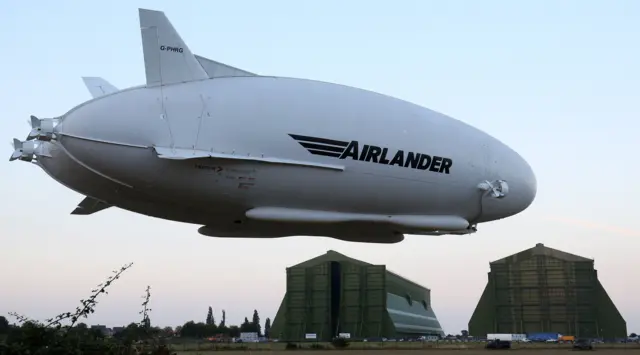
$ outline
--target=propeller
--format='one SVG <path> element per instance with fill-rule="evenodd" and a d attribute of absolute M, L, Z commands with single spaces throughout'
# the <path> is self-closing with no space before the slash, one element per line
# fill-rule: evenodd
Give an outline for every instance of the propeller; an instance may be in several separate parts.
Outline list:
<path fill-rule="evenodd" d="M 33 160 L 35 154 L 39 146 L 39 143 L 35 141 L 24 141 L 24 142 L 14 138 L 12 144 L 14 151 L 11 156 L 9 160 L 13 161 L 18 159 L 29 162 Z"/>
<path fill-rule="evenodd" d="M 13 161 L 21 157 L 22 155 L 22 142 L 17 139 L 16 140 L 14 137 L 13 142 L 10 143 L 11 145 L 14 149 L 14 151 L 11 156 L 10 161 Z"/>
<path fill-rule="evenodd" d="M 54 120 L 50 118 L 40 119 L 32 115 L 30 119 L 29 123 L 32 129 L 26 139 L 29 140 L 36 138 L 39 140 L 48 141 L 53 138 L 54 130 Z"/>
<path fill-rule="evenodd" d="M 509 187 L 507 182 L 503 180 L 499 180 L 491 181 L 486 180 L 477 185 L 477 187 L 482 190 L 490 192 L 491 196 L 498 199 L 502 199 L 507 195 L 509 191 Z"/>

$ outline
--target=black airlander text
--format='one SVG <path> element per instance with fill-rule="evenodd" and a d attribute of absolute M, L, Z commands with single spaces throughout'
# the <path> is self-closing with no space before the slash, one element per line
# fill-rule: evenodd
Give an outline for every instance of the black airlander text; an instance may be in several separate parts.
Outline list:
<path fill-rule="evenodd" d="M 351 159 L 366 162 L 388 165 L 394 165 L 399 167 L 416 169 L 439 173 L 449 174 L 453 164 L 452 159 L 439 156 L 433 156 L 421 153 L 401 150 L 392 151 L 388 148 L 365 144 L 361 145 L 359 141 L 342 141 L 323 138 L 289 134 L 295 140 L 312 154 L 340 159 Z"/>
<path fill-rule="evenodd" d="M 172 52 L 183 53 L 183 48 L 181 47 L 174 47 L 161 45 L 160 48 L 161 51 L 167 51 Z"/>
<path fill-rule="evenodd" d="M 432 156 L 425 154 L 402 150 L 398 150 L 393 154 L 389 154 L 389 148 L 364 144 L 360 150 L 358 141 L 351 141 L 345 150 L 339 158 L 344 159 L 350 158 L 354 160 L 363 161 L 387 165 L 395 165 L 400 167 L 431 171 L 440 173 L 449 174 L 453 163 L 451 159 L 438 156 Z"/>

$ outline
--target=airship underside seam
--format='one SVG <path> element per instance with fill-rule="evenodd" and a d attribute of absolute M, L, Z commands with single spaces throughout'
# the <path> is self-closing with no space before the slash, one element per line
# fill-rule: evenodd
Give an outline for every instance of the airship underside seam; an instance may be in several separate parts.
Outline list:
<path fill-rule="evenodd" d="M 94 213 L 112 206 L 97 199 L 88 196 L 81 201 L 71 214 L 78 215 L 86 215 Z M 75 192 L 82 194 L 83 193 L 69 185 L 65 183 L 52 174 L 41 162 L 37 161 L 33 163 L 38 166 L 43 170 L 53 179 L 62 185 L 66 187 Z"/>
<path fill-rule="evenodd" d="M 129 188 L 132 188 L 132 186 L 102 173 L 90 167 L 78 159 L 65 148 L 63 144 L 57 144 L 58 147 L 68 156 L 78 164 L 85 168 L 86 169 L 102 177 L 118 184 Z"/>
<path fill-rule="evenodd" d="M 93 142 L 109 144 L 137 148 L 141 148 L 146 149 L 151 148 L 148 146 L 128 143 L 118 142 L 112 140 L 108 140 L 95 138 L 89 138 L 74 134 L 70 134 L 65 132 L 66 133 L 61 133 L 61 136 L 65 136 L 82 140 Z"/>
<path fill-rule="evenodd" d="M 154 147 L 158 157 L 164 159 L 181 160 L 210 158 L 235 160 L 254 161 L 273 164 L 277 164 L 302 166 L 318 168 L 341 171 L 345 171 L 345 167 L 340 165 L 327 164 L 315 162 L 294 160 L 271 157 L 243 156 L 190 149 L 184 149 L 161 147 Z"/>
<path fill-rule="evenodd" d="M 276 164 L 302 166 L 341 171 L 345 171 L 345 166 L 306 161 L 294 160 L 271 157 L 245 156 L 191 149 L 179 148 L 159 147 L 157 146 L 153 148 L 159 158 L 173 160 L 181 160 L 210 158 L 236 160 L 253 161 Z M 65 133 L 62 135 L 74 138 L 89 141 L 122 146 L 147 149 L 151 147 L 146 146 L 93 138 L 82 137 L 82 136 Z M 98 175 L 104 176 L 103 173 Z"/>

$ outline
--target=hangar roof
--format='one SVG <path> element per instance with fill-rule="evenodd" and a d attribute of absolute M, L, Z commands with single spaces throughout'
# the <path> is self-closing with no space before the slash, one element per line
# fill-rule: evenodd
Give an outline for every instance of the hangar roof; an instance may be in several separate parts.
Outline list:
<path fill-rule="evenodd" d="M 545 246 L 541 243 L 537 243 L 535 247 L 528 249 L 495 261 L 489 264 L 502 264 L 506 263 L 515 262 L 519 260 L 524 260 L 528 259 L 532 257 L 541 255 L 569 262 L 593 262 L 593 259 L 590 259 L 551 248 Z"/>
<path fill-rule="evenodd" d="M 359 265 L 375 265 L 363 261 L 351 258 L 345 255 L 329 249 L 326 253 L 293 266 L 291 267 L 311 267 L 327 261 L 346 262 L 353 263 Z M 388 267 L 386 270 L 389 274 L 401 279 L 408 283 L 420 288 L 430 291 L 430 289 L 426 287 L 388 270 Z"/>

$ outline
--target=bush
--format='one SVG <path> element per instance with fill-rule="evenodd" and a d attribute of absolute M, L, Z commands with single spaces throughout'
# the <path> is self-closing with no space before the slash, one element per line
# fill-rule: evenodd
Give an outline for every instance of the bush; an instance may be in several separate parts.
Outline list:
<path fill-rule="evenodd" d="M 333 347 L 337 349 L 341 349 L 345 348 L 349 346 L 349 342 L 346 339 L 342 338 L 334 338 L 332 342 Z"/>
<path fill-rule="evenodd" d="M 321 350 L 326 349 L 326 346 L 322 344 L 317 343 L 313 343 L 310 347 L 312 349 Z"/>

